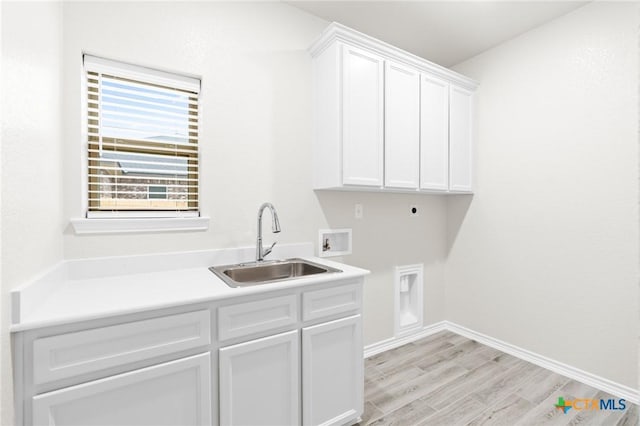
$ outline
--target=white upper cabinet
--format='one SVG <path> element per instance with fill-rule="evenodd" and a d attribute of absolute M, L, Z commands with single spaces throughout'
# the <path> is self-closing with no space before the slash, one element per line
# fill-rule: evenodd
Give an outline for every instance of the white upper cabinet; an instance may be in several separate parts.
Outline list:
<path fill-rule="evenodd" d="M 417 189 L 419 181 L 420 117 L 420 73 L 412 68 L 387 61 L 385 68 L 385 111 L 384 120 L 385 124 L 384 153 L 385 187 L 398 188 Z"/>
<path fill-rule="evenodd" d="M 449 151 L 450 160 L 449 177 L 450 182 L 449 189 L 453 192 L 472 192 L 472 155 L 473 151 L 472 134 L 473 92 L 456 86 L 451 86 L 450 91 L 450 114 L 449 118 L 450 124 Z"/>
<path fill-rule="evenodd" d="M 383 95 L 383 59 L 366 51 L 348 46 L 343 46 L 343 115 L 342 119 L 343 177 L 343 184 L 348 185 L 382 186 L 383 180 L 383 116 L 384 112 Z"/>
<path fill-rule="evenodd" d="M 449 159 L 449 83 L 442 79 L 424 73 L 421 77 L 420 114 L 420 189 L 447 191 L 448 187 Z"/>
<path fill-rule="evenodd" d="M 333 22 L 309 49 L 313 62 L 314 135 L 313 150 L 313 189 L 358 190 L 416 193 L 468 193 L 472 192 L 473 134 L 473 92 L 478 84 L 468 78 L 390 45 Z"/>

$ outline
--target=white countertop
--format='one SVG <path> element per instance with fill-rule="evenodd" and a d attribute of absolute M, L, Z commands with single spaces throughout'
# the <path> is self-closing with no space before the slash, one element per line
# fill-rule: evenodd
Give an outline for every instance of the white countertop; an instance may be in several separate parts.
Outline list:
<path fill-rule="evenodd" d="M 367 275 L 369 271 L 359 268 L 307 255 L 312 251 L 311 244 L 283 246 L 273 253 L 274 259 L 297 257 L 343 270 L 336 274 L 313 275 L 302 278 L 243 288 L 231 288 L 207 268 L 213 265 L 231 264 L 250 261 L 251 248 L 157 255 L 92 259 L 64 262 L 42 276 L 12 292 L 12 319 L 11 332 L 126 314 L 266 292 L 315 284 L 337 279 L 347 279 Z M 100 276 L 98 271 L 120 271 Z"/>

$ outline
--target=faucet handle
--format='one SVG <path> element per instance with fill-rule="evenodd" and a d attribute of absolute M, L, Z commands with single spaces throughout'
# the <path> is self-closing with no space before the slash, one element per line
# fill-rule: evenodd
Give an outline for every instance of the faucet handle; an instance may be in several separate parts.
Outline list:
<path fill-rule="evenodd" d="M 274 242 L 269 248 L 265 249 L 264 249 L 263 253 L 263 257 L 265 257 L 272 252 L 273 247 L 275 246 L 277 242 Z"/>

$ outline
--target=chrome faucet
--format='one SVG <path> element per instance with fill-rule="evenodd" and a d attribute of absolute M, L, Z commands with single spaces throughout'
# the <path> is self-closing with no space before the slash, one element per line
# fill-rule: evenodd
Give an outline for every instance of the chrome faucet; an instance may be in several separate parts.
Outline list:
<path fill-rule="evenodd" d="M 268 249 L 263 249 L 262 240 L 262 215 L 265 208 L 269 208 L 271 212 L 272 220 L 272 233 L 278 233 L 281 231 L 277 213 L 274 207 L 271 203 L 266 202 L 261 205 L 258 211 L 257 222 L 257 231 L 256 254 L 256 261 L 259 262 L 263 261 L 265 256 L 267 256 L 272 250 L 276 243 L 275 241 Z"/>

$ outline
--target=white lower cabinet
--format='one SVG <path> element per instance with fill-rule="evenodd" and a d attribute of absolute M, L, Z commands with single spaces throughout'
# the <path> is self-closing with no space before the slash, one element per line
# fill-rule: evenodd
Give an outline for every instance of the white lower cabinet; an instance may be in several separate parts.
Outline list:
<path fill-rule="evenodd" d="M 219 350 L 220 410 L 220 425 L 245 425 L 249 426 L 262 425 L 282 426 L 299 424 L 300 415 L 299 370 L 299 343 L 298 330 L 276 335 L 222 348 Z"/>
<path fill-rule="evenodd" d="M 302 425 L 341 425 L 353 423 L 361 416 L 363 409 L 363 352 L 360 314 L 345 318 L 302 328 L 302 364 L 300 364 L 300 352 L 299 331 L 297 330 L 222 348 L 219 352 L 220 408 L 220 424 L 226 426 L 237 425 L 256 426 L 274 425 L 279 426 L 300 424 L 300 402 L 302 398 Z"/>
<path fill-rule="evenodd" d="M 105 327 L 101 327 L 36 339 L 33 344 L 33 367 L 35 384 L 43 384 L 57 380 L 70 378 L 86 373 L 93 373 L 112 367 L 116 367 L 151 358 L 187 350 L 205 347 L 211 343 L 210 318 L 210 310 L 196 311 L 121 324 Z"/>
<path fill-rule="evenodd" d="M 363 352 L 360 314 L 310 327 L 302 328 L 302 365 L 303 425 L 340 425 L 355 421 L 362 414 L 363 400 Z"/>
<path fill-rule="evenodd" d="M 363 358 L 361 306 L 362 279 L 344 281 L 334 286 L 303 291 L 300 296 L 302 320 L 294 330 L 223 347 L 219 351 L 219 400 L 220 426 L 306 425 L 340 426 L 357 422 L 363 411 Z M 234 312 L 252 312 L 253 323 L 262 322 L 264 331 L 270 322 L 266 313 L 272 309 L 256 302 L 233 304 L 227 308 Z M 277 311 L 286 313 L 285 317 L 290 317 L 291 308 Z"/>
<path fill-rule="evenodd" d="M 187 426 L 214 425 L 229 426 L 344 425 L 356 423 L 363 412 L 363 351 L 361 325 L 363 277 L 353 277 L 274 293 L 234 297 L 194 308 L 172 309 L 158 313 L 153 318 L 134 314 L 122 317 L 117 323 L 105 320 L 20 332 L 14 336 L 16 425 L 71 426 Z"/>
<path fill-rule="evenodd" d="M 69 387 L 35 396 L 32 401 L 33 424 L 38 425 L 60 426 L 123 425 L 211 425 L 211 362 L 209 352 L 198 355 L 181 359 Z"/>

